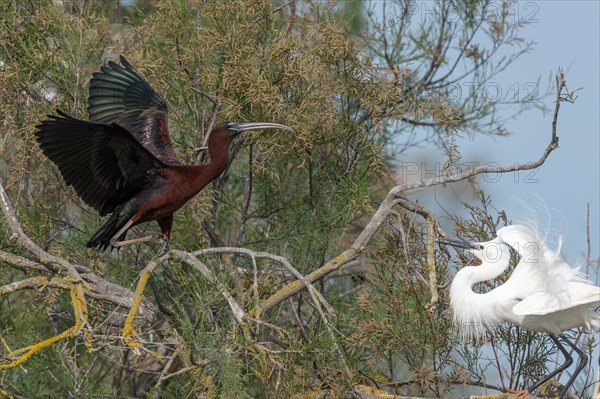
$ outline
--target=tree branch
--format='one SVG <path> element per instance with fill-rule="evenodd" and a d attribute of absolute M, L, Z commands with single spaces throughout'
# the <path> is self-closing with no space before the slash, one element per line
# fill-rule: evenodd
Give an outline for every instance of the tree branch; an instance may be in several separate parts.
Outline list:
<path fill-rule="evenodd" d="M 0 250 L 0 260 L 10 264 L 18 268 L 23 271 L 29 270 L 33 270 L 45 273 L 49 273 L 50 271 L 47 267 L 29 259 L 10 253 Z"/>
<path fill-rule="evenodd" d="M 62 258 L 49 254 L 32 241 L 23 231 L 16 217 L 16 215 L 1 181 L 0 182 L 0 201 L 2 205 L 2 209 L 6 219 L 13 233 L 13 237 L 17 239 L 18 243 L 28 250 L 30 253 L 38 258 L 42 264 L 47 264 L 47 263 L 59 265 L 78 282 L 81 282 L 81 277 L 73 265 Z"/>
<path fill-rule="evenodd" d="M 352 390 L 356 397 L 363 399 L 431 399 L 433 398 L 416 397 L 397 395 L 391 394 L 370 386 L 359 384 L 354 386 Z M 536 399 L 534 396 L 528 395 L 524 397 L 513 394 L 494 394 L 490 395 L 473 395 L 461 397 L 455 397 L 455 399 Z"/>
<path fill-rule="evenodd" d="M 266 258 L 280 263 L 307 288 L 315 304 L 318 307 L 322 304 L 326 309 L 329 314 L 334 314 L 334 310 L 317 289 L 299 272 L 291 264 L 285 257 L 265 252 L 256 252 L 245 248 L 229 247 L 218 247 L 214 248 L 207 248 L 193 252 L 194 257 L 202 254 L 217 253 L 233 253 L 247 255 L 254 259 L 257 258 Z"/>
<path fill-rule="evenodd" d="M 517 164 L 507 167 L 498 167 L 485 165 L 468 169 L 468 170 L 452 174 L 443 174 L 436 177 L 398 185 L 390 190 L 373 216 L 351 246 L 339 255 L 304 277 L 308 282 L 312 283 L 337 270 L 345 264 L 353 260 L 361 253 L 390 214 L 394 206 L 398 204 L 402 199 L 401 195 L 405 192 L 410 190 L 461 181 L 483 173 L 507 173 L 519 170 L 527 170 L 537 168 L 545 162 L 551 152 L 558 147 L 558 139 L 556 127 L 560 106 L 560 102 L 564 100 L 561 94 L 567 85 L 561 68 L 557 75 L 557 93 L 550 141 L 540 158 L 536 161 L 523 164 Z M 252 310 L 250 314 L 259 316 L 302 290 L 305 286 L 297 280 L 288 284 L 260 303 L 258 307 Z"/>
<path fill-rule="evenodd" d="M 196 269 L 211 283 L 217 286 L 221 294 L 227 300 L 235 319 L 239 324 L 243 324 L 246 317 L 246 313 L 242 308 L 229 293 L 225 287 L 220 284 L 216 278 L 206 265 L 198 260 L 193 254 L 176 250 L 172 250 L 171 254 L 178 257 Z"/>

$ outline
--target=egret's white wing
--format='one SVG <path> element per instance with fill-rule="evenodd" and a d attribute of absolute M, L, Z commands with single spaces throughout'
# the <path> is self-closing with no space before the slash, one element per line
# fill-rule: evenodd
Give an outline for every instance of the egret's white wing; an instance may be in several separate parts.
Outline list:
<path fill-rule="evenodd" d="M 525 298 L 530 295 L 537 292 L 550 292 L 554 293 L 555 285 L 549 275 L 549 264 L 553 261 L 548 261 L 550 253 L 546 251 L 546 248 L 541 240 L 537 236 L 535 231 L 526 226 L 518 225 L 512 225 L 501 228 L 497 232 L 498 237 L 512 248 L 519 254 L 520 258 L 509 279 L 517 297 Z"/>
<path fill-rule="evenodd" d="M 595 304 L 600 305 L 600 287 L 595 286 L 584 282 L 571 282 L 563 286 L 566 288 L 558 293 L 540 292 L 528 296 L 516 304 L 512 309 L 516 315 L 543 315 L 560 311 L 582 305 L 588 304 L 591 306 Z"/>
<path fill-rule="evenodd" d="M 524 316 L 529 315 L 542 315 L 555 312 L 561 309 L 559 300 L 556 296 L 545 292 L 539 292 L 528 296 L 516 304 L 512 309 L 513 313 Z"/>
<path fill-rule="evenodd" d="M 600 306 L 600 287 L 591 284 L 586 282 L 572 282 L 567 285 L 567 290 L 570 301 L 570 307 L 588 304 L 592 307 Z"/>
<path fill-rule="evenodd" d="M 541 315 L 583 304 L 595 302 L 594 296 L 598 297 L 599 288 L 586 278 L 585 274 L 581 272 L 579 267 L 571 267 L 560 255 L 560 243 L 555 251 L 551 250 L 532 228 L 521 225 L 514 225 L 501 228 L 497 233 L 500 238 L 518 252 L 521 258 L 509 279 L 515 295 L 524 299 L 515 306 L 515 313 L 521 315 Z"/>

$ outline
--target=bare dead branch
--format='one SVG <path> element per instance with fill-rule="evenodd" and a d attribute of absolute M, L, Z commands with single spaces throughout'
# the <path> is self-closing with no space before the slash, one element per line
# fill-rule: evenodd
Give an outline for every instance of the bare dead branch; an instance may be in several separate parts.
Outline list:
<path fill-rule="evenodd" d="M 229 293 L 225 287 L 220 284 L 214 275 L 203 262 L 199 261 L 194 255 L 183 251 L 173 250 L 171 254 L 178 257 L 182 260 L 189 264 L 197 270 L 210 282 L 217 286 L 221 294 L 227 301 L 235 319 L 239 324 L 243 324 L 247 313 L 242 308 Z"/>
<path fill-rule="evenodd" d="M 434 218 L 427 218 L 427 264 L 429 271 L 429 284 L 431 295 L 431 300 L 429 306 L 429 310 L 432 314 L 436 309 L 439 298 L 437 276 L 436 270 L 435 255 L 435 237 Z"/>
<path fill-rule="evenodd" d="M 42 264 L 54 264 L 58 265 L 62 268 L 78 282 L 82 281 L 81 277 L 73 265 L 64 259 L 49 254 L 32 241 L 23 231 L 16 217 L 16 215 L 1 181 L 0 182 L 0 201 L 2 205 L 2 209 L 6 219 L 13 233 L 13 237 L 17 239 L 18 243 L 28 250 L 30 253 L 38 258 Z"/>
<path fill-rule="evenodd" d="M 415 203 L 405 198 L 401 198 L 398 204 L 401 206 L 418 214 L 425 218 L 427 223 L 427 261 L 429 272 L 429 280 L 428 284 L 430 288 L 431 296 L 431 301 L 429 305 L 430 312 L 434 311 L 437 305 L 439 299 L 437 275 L 435 269 L 434 239 L 436 235 L 442 237 L 447 237 L 447 234 L 442 230 L 436 217 L 430 210 Z"/>
<path fill-rule="evenodd" d="M 356 397 L 363 399 L 430 399 L 432 398 L 417 397 L 398 395 L 391 394 L 370 386 L 359 384 L 354 386 L 353 391 Z M 525 397 L 512 394 L 495 394 L 491 395 L 474 395 L 462 397 L 456 397 L 453 399 L 536 399 L 533 395 L 528 395 Z"/>
<path fill-rule="evenodd" d="M 10 253 L 0 250 L 0 260 L 4 261 L 10 264 L 23 271 L 29 270 L 33 272 L 33 270 L 44 273 L 48 273 L 51 271 L 46 267 L 38 263 L 23 257 Z"/>
<path fill-rule="evenodd" d="M 202 148 L 208 148 L 208 141 L 210 136 L 210 132 L 211 132 L 216 122 L 219 111 L 221 107 L 221 103 L 218 100 L 218 95 L 215 97 L 208 96 L 204 93 L 200 92 L 198 93 L 202 95 L 209 99 L 213 104 L 211 115 L 205 127 L 205 132 L 207 132 L 202 143 Z"/>
<path fill-rule="evenodd" d="M 246 255 L 253 259 L 258 258 L 266 258 L 280 263 L 307 288 L 316 305 L 319 303 L 323 305 L 329 314 L 335 314 L 334 310 L 321 294 L 302 274 L 297 271 L 285 257 L 265 252 L 256 252 L 245 248 L 227 247 L 215 247 L 196 251 L 192 254 L 197 255 L 212 253 L 234 253 Z"/>
<path fill-rule="evenodd" d="M 536 161 L 523 164 L 517 164 L 507 167 L 498 167 L 486 165 L 470 168 L 465 171 L 461 171 L 452 174 L 444 173 L 436 177 L 398 185 L 390 190 L 370 220 L 355 240 L 351 247 L 322 266 L 304 277 L 308 282 L 313 283 L 339 268 L 350 261 L 354 260 L 359 254 L 363 252 L 367 245 L 390 214 L 394 206 L 401 201 L 403 193 L 410 190 L 461 181 L 483 173 L 507 173 L 519 170 L 528 170 L 536 168 L 543 164 L 551 152 L 558 147 L 558 138 L 556 130 L 556 124 L 562 99 L 562 92 L 566 86 L 562 71 L 560 68 L 557 77 L 557 93 L 550 142 L 545 149 L 540 158 Z M 251 311 L 250 315 L 259 315 L 269 310 L 304 288 L 303 283 L 297 280 L 288 284 L 261 302 L 259 306 Z"/>
<path fill-rule="evenodd" d="M 173 352 L 171 356 L 162 370 L 158 379 L 155 385 L 155 389 L 153 393 L 152 398 L 159 398 L 163 382 L 168 378 L 169 378 L 167 374 L 169 371 L 174 361 L 178 356 L 180 352 L 180 347 Z"/>
<path fill-rule="evenodd" d="M 309 282 L 305 278 L 300 272 L 296 270 L 286 258 L 265 252 L 255 252 L 244 248 L 226 247 L 211 248 L 195 251 L 193 254 L 197 256 L 202 254 L 213 253 L 236 253 L 250 256 L 255 263 L 255 258 L 264 258 L 276 261 L 284 265 L 288 271 L 304 284 L 308 291 L 318 313 L 333 341 L 336 354 L 344 366 L 347 377 L 351 378 L 350 370 L 347 364 L 343 350 L 335 343 L 336 339 L 336 334 L 327 316 L 323 310 L 324 306 L 329 314 L 334 315 L 334 310 L 317 289 Z M 244 315 L 246 319 L 254 320 L 254 319 Z"/>

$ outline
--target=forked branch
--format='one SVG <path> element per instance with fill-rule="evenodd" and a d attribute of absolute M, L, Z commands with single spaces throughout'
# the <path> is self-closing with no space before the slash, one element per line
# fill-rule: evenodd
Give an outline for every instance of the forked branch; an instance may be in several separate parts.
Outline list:
<path fill-rule="evenodd" d="M 399 184 L 390 190 L 370 220 L 350 247 L 339 255 L 304 277 L 308 282 L 313 283 L 358 257 L 364 250 L 375 234 L 391 213 L 393 208 L 402 200 L 402 196 L 406 191 L 443 184 L 461 181 L 483 173 L 507 173 L 522 170 L 534 169 L 542 165 L 546 160 L 551 152 L 558 147 L 557 123 L 561 101 L 565 101 L 569 97 L 563 97 L 563 91 L 567 88 L 562 69 L 559 69 L 556 79 L 557 85 L 557 90 L 550 141 L 541 156 L 537 161 L 521 164 L 516 164 L 506 167 L 500 167 L 484 165 L 453 173 L 444 173 L 433 178 L 420 180 L 415 182 Z M 271 309 L 302 290 L 306 286 L 300 281 L 296 280 L 286 285 L 259 304 L 250 314 L 258 316 Z"/>
<path fill-rule="evenodd" d="M 1 181 L 0 182 L 0 201 L 4 215 L 15 238 L 17 239 L 18 243 L 28 250 L 31 254 L 39 259 L 41 264 L 47 264 L 51 268 L 53 264 L 58 265 L 74 278 L 77 282 L 81 282 L 81 277 L 73 265 L 61 258 L 49 254 L 32 241 L 23 231 L 16 217 L 16 215 Z"/>

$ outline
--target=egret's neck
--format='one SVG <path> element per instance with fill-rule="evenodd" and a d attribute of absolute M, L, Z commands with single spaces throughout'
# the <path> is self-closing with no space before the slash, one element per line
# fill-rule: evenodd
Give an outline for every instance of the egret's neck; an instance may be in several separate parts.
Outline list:
<path fill-rule="evenodd" d="M 484 260 L 480 266 L 468 266 L 458 271 L 452 282 L 450 289 L 450 303 L 453 313 L 455 323 L 461 331 L 463 340 L 480 337 L 485 331 L 488 325 L 500 322 L 497 317 L 494 311 L 494 290 L 487 293 L 481 294 L 474 292 L 472 288 L 474 284 L 480 282 L 496 278 L 508 268 L 510 260 L 510 253 L 508 247 L 502 245 L 502 249 L 497 258 Z"/>
<path fill-rule="evenodd" d="M 458 271 L 453 281 L 453 285 L 456 282 L 460 282 L 470 289 L 476 283 L 493 279 L 497 277 L 505 271 L 509 264 L 509 259 L 501 259 L 494 262 L 484 262 L 479 266 L 468 266 Z"/>

